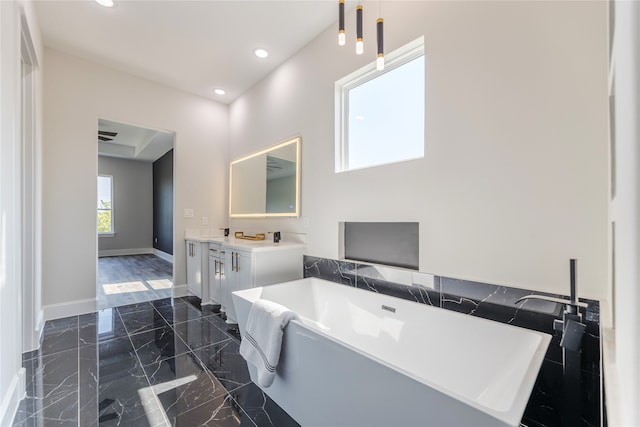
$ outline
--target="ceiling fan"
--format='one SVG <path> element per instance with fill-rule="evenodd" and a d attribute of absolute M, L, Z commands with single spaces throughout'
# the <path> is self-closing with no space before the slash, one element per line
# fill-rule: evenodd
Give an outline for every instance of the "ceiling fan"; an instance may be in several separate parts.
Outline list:
<path fill-rule="evenodd" d="M 105 131 L 98 130 L 98 140 L 101 141 L 107 142 L 111 141 L 117 136 L 117 132 L 113 132 Z"/>

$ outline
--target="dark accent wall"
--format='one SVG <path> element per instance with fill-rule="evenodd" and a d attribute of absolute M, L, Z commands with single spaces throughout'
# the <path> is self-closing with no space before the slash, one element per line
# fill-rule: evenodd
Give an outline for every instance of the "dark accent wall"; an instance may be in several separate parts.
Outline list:
<path fill-rule="evenodd" d="M 173 254 L 173 150 L 171 150 L 153 163 L 153 247 L 168 254 Z"/>

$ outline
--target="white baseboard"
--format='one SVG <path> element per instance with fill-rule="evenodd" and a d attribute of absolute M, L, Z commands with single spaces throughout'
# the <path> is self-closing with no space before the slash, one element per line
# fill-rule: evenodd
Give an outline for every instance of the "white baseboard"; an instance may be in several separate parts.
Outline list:
<path fill-rule="evenodd" d="M 174 285 L 173 288 L 173 297 L 181 297 L 189 295 L 187 283 L 182 285 Z"/>
<path fill-rule="evenodd" d="M 7 391 L 0 403 L 0 426 L 9 426 L 13 425 L 13 421 L 18 409 L 20 401 L 24 398 L 26 391 L 26 372 L 25 368 L 21 368 L 13 375 Z"/>
<path fill-rule="evenodd" d="M 44 317 L 44 313 L 42 309 L 40 309 L 37 314 L 35 321 L 35 325 L 33 329 L 33 335 L 30 336 L 30 342 L 23 342 L 23 353 L 26 352 L 37 350 L 40 348 L 42 341 L 42 336 L 44 328 L 45 321 Z"/>
<path fill-rule="evenodd" d="M 154 254 L 154 248 L 131 248 L 129 249 L 125 249 L 103 250 L 99 250 L 98 255 L 99 257 L 116 256 L 136 255 L 149 254 Z"/>
<path fill-rule="evenodd" d="M 167 253 L 154 248 L 153 250 L 153 254 L 163 259 L 172 263 L 173 263 L 173 255 Z"/>
<path fill-rule="evenodd" d="M 97 301 L 95 297 L 90 299 L 80 300 L 57 304 L 48 305 L 43 307 L 44 315 L 44 320 L 52 320 L 72 316 L 96 312 L 97 310 Z"/>

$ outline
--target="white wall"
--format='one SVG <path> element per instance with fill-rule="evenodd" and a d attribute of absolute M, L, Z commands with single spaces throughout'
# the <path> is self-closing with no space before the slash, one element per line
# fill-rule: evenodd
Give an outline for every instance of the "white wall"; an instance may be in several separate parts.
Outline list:
<path fill-rule="evenodd" d="M 20 85 L 20 17 L 17 2 L 0 2 L 0 178 L 0 311 L 2 318 L 0 326 L 0 422 L 6 426 L 15 412 L 18 399 L 22 397 L 19 373 L 21 366 L 22 330 L 21 292 L 20 197 L 20 105 L 19 89 Z"/>
<path fill-rule="evenodd" d="M 302 135 L 302 216 L 300 220 L 261 221 L 233 220 L 233 229 L 259 229 L 307 232 L 307 254 L 337 259 L 339 221 L 420 221 L 420 270 L 429 273 L 565 294 L 569 293 L 569 258 L 579 258 L 579 295 L 599 299 L 607 296 L 607 69 L 606 2 L 384 2 L 385 45 L 388 52 L 424 34 L 426 57 L 426 136 L 425 159 L 338 174 L 334 172 L 334 82 L 375 58 L 374 24 L 377 13 L 365 13 L 365 56 L 356 57 L 353 46 L 338 47 L 335 27 L 325 32 L 230 106 L 230 149 L 232 159 L 297 134 Z M 346 23 L 353 25 L 353 15 L 349 15 Z"/>
<path fill-rule="evenodd" d="M 183 241 L 185 228 L 196 229 L 201 227 L 202 217 L 207 215 L 210 228 L 226 223 L 227 213 L 226 191 L 227 181 L 228 110 L 225 105 L 182 92 L 50 49 L 45 49 L 44 159 L 43 304 L 47 306 L 62 304 L 68 308 L 56 315 L 89 310 L 95 295 L 97 246 L 96 230 L 97 122 L 98 117 L 154 129 L 176 132 L 174 153 L 175 175 L 174 278 L 176 284 L 186 283 L 186 259 Z M 195 218 L 183 218 L 183 208 L 193 208 Z"/>
<path fill-rule="evenodd" d="M 614 272 L 615 282 L 614 288 L 615 350 L 604 359 L 614 364 L 605 366 L 608 410 L 615 418 L 610 418 L 610 425 L 640 425 L 640 365 L 640 225 L 640 30 L 640 6 L 637 2 L 615 1 L 615 27 L 613 56 L 614 70 L 615 119 L 613 124 L 615 128 L 615 195 L 611 202 L 611 221 L 615 222 L 615 235 L 613 248 L 615 252 Z"/>
<path fill-rule="evenodd" d="M 28 301 L 30 308 L 23 318 L 23 289 L 22 223 L 21 196 L 22 165 L 21 86 L 21 32 L 31 38 L 32 53 L 37 59 L 41 46 L 39 30 L 35 21 L 31 4 L 17 1 L 2 1 L 0 5 L 0 425 L 11 425 L 17 406 L 25 391 L 24 369 L 22 369 L 23 327 L 32 328 L 40 308 Z M 32 96 L 41 100 L 40 71 L 36 69 Z M 34 150 L 39 148 L 39 120 L 35 120 Z M 33 285 L 33 279 L 28 292 L 37 301 L 39 297 L 39 289 Z M 24 331 L 26 336 L 35 331 Z"/>
<path fill-rule="evenodd" d="M 115 236 L 111 237 L 98 237 L 98 243 L 99 254 L 105 251 L 113 251 L 129 249 L 153 249 L 153 170 L 152 163 L 135 160 L 98 156 L 98 174 L 103 175 L 111 175 L 113 179 L 113 221 Z"/>
<path fill-rule="evenodd" d="M 33 3 L 27 0 L 19 2 L 22 15 L 22 55 L 25 62 L 22 78 L 22 96 L 26 102 L 22 126 L 23 130 L 23 205 L 24 211 L 22 216 L 24 221 L 23 240 L 23 287 L 22 291 L 23 303 L 23 351 L 29 351 L 38 348 L 44 321 L 42 307 L 41 283 L 42 275 L 41 265 L 42 229 L 42 177 L 41 173 L 42 149 L 42 115 L 43 47 Z"/>

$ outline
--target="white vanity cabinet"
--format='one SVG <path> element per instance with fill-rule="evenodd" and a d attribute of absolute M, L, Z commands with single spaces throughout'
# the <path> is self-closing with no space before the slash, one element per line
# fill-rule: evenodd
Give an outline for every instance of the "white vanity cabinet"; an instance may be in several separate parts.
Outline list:
<path fill-rule="evenodd" d="M 222 287 L 222 282 L 225 277 L 224 273 L 225 255 L 225 251 L 222 247 L 221 243 L 209 243 L 208 246 L 209 259 L 208 257 L 209 269 L 208 280 L 210 303 L 216 305 L 221 305 Z"/>
<path fill-rule="evenodd" d="M 231 295 L 233 291 L 301 279 L 303 275 L 303 255 L 305 247 L 303 243 L 281 242 L 277 244 L 267 241 L 258 242 L 232 238 L 197 236 L 186 236 L 187 269 L 187 285 L 188 293 L 201 299 L 202 305 L 213 304 L 220 304 L 220 311 L 226 313 L 228 323 L 235 324 L 237 321 Z"/>
<path fill-rule="evenodd" d="M 222 281 L 222 309 L 226 312 L 227 323 L 236 324 L 237 320 L 234 306 L 232 301 L 231 292 L 299 279 L 303 277 L 303 260 L 304 244 L 265 245 L 239 244 L 235 245 L 223 245 L 225 251 L 224 272 L 224 281 Z"/>
<path fill-rule="evenodd" d="M 187 286 L 189 294 L 194 295 L 200 298 L 204 305 L 209 298 L 209 291 L 208 286 L 203 286 L 203 284 L 208 284 L 208 243 L 196 239 L 192 240 L 188 239 L 186 241 L 187 269 Z"/>

